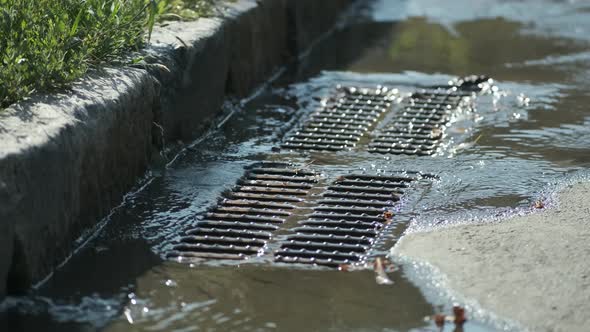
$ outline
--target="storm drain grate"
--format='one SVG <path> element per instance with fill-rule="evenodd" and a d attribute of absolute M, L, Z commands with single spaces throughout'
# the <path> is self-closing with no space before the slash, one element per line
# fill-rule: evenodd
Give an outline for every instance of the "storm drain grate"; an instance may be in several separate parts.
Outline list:
<path fill-rule="evenodd" d="M 345 88 L 339 87 L 335 95 L 326 100 L 324 106 L 310 115 L 308 119 L 300 129 L 288 137 L 282 145 L 283 148 L 292 149 L 337 151 L 354 148 L 361 137 L 371 129 L 382 114 L 390 109 L 391 105 L 397 94 L 397 90 L 390 90 L 385 87 L 373 89 L 349 87 Z"/>
<path fill-rule="evenodd" d="M 406 189 L 416 178 L 403 175 L 395 176 L 355 174 L 350 174 L 339 178 L 328 187 L 322 198 L 307 219 L 299 222 L 299 226 L 292 229 L 296 234 L 288 236 L 275 255 L 275 261 L 290 263 L 300 263 L 335 266 L 360 262 L 371 247 L 384 225 L 390 221 L 393 216 L 393 209 Z"/>
<path fill-rule="evenodd" d="M 315 172 L 296 168 L 287 164 L 267 163 L 252 167 L 240 180 L 234 190 L 226 194 L 223 200 L 202 219 L 196 223 L 196 227 L 187 231 L 169 254 L 168 257 L 181 257 L 191 259 L 229 259 L 238 260 L 261 254 L 265 245 L 272 235 L 286 220 L 296 208 L 296 204 L 302 202 L 309 191 L 317 181 Z"/>
<path fill-rule="evenodd" d="M 441 140 L 445 128 L 454 112 L 460 105 L 464 98 L 473 96 L 473 93 L 483 91 L 492 83 L 491 79 L 481 76 L 471 76 L 454 81 L 454 85 L 443 87 L 435 87 L 431 89 L 423 89 L 416 92 L 404 100 L 402 108 L 387 126 L 378 132 L 369 144 L 369 152 L 387 154 L 399 154 L 425 156 L 435 153 Z"/>
<path fill-rule="evenodd" d="M 352 174 L 339 177 L 325 188 L 320 175 L 313 170 L 298 168 L 290 164 L 265 162 L 250 167 L 233 190 L 226 193 L 218 205 L 196 221 L 195 226 L 187 231 L 173 247 L 167 257 L 186 258 L 190 261 L 214 259 L 239 260 L 269 255 L 277 262 L 335 266 L 365 262 L 370 251 L 387 224 L 392 221 L 394 209 L 411 184 L 425 176 L 418 173 Z M 324 107 L 312 114 L 300 130 L 287 138 L 282 147 L 294 149 L 335 151 L 354 148 L 364 135 L 375 127 L 377 121 L 388 119 L 369 144 L 370 152 L 400 154 L 429 155 L 434 153 L 453 112 L 461 106 L 465 99 L 491 87 L 491 79 L 474 76 L 453 81 L 451 85 L 443 87 L 437 86 L 416 91 L 402 100 L 397 90 L 380 87 L 373 89 L 339 87 L 335 95 L 323 103 Z"/>

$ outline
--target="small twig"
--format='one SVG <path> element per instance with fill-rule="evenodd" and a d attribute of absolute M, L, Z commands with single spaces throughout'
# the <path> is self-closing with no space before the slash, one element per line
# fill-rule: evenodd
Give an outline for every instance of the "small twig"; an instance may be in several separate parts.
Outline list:
<path fill-rule="evenodd" d="M 185 48 L 188 48 L 188 46 L 180 37 L 176 36 L 175 37 L 176 39 L 182 43 Z"/>

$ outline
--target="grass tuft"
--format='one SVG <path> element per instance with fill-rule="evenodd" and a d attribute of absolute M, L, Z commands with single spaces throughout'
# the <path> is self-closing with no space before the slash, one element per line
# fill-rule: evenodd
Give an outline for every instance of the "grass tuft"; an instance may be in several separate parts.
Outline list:
<path fill-rule="evenodd" d="M 65 88 L 67 84 L 80 77 L 91 67 L 97 67 L 103 64 L 119 62 L 128 52 L 140 49 L 150 35 L 156 21 L 168 18 L 183 19 L 195 19 L 210 13 L 215 0 L 10 0 L 0 0 L 0 110 L 38 91 L 49 91 Z"/>

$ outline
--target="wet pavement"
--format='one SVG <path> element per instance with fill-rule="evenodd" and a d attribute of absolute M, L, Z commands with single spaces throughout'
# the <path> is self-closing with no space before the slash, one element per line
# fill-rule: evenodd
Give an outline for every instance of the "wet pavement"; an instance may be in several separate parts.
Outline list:
<path fill-rule="evenodd" d="M 455 1 L 444 6 L 437 1 L 404 1 L 378 0 L 319 44 L 312 52 L 248 102 L 228 100 L 224 112 L 233 116 L 184 151 L 167 168 L 156 168 L 103 224 L 99 232 L 43 285 L 26 298 L 11 298 L 4 302 L 0 320 L 1 331 L 341 331 L 382 331 L 437 330 L 422 319 L 452 305 L 422 292 L 399 271 L 390 274 L 394 285 L 377 285 L 373 271 L 344 272 L 308 266 L 282 266 L 265 262 L 238 264 L 225 262 L 179 263 L 165 259 L 175 241 L 218 201 L 221 194 L 232 187 L 251 163 L 264 160 L 309 164 L 328 178 L 347 171 L 409 170 L 437 175 L 437 179 L 409 192 L 394 221 L 370 255 L 385 254 L 403 232 L 445 225 L 460 219 L 501 215 L 514 209 L 526 207 L 566 177 L 578 174 L 590 166 L 589 54 L 590 6 L 580 1 Z M 365 151 L 325 153 L 277 150 L 285 136 L 320 103 L 317 97 L 327 95 L 336 84 L 374 87 L 383 84 L 409 93 L 423 86 L 443 84 L 458 75 L 485 74 L 495 78 L 499 91 L 477 98 L 474 112 L 460 112 L 454 117 L 435 156 L 374 155 Z M 493 322 L 473 322 L 466 324 L 465 331 L 494 331 Z"/>

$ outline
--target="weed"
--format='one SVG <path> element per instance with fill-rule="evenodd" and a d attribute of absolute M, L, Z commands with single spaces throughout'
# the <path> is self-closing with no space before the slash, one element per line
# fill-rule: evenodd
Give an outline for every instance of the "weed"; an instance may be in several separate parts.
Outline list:
<path fill-rule="evenodd" d="M 210 12 L 215 0 L 21 0 L 0 0 L 0 110 L 5 107 L 37 91 L 50 91 L 64 88 L 69 83 L 85 74 L 90 67 L 97 67 L 106 63 L 118 63 L 128 52 L 140 49 L 149 37 L 156 22 L 172 15 L 182 19 L 194 19 Z"/>

